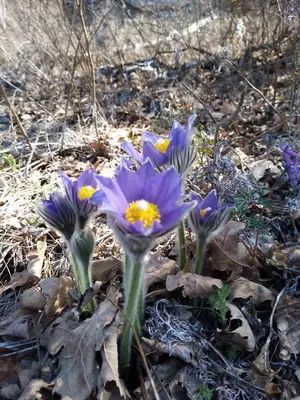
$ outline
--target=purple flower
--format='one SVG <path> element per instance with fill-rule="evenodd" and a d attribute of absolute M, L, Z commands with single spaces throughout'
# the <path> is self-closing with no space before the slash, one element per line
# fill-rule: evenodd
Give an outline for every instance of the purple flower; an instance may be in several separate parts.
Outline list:
<path fill-rule="evenodd" d="M 108 214 L 109 221 L 121 245 L 134 257 L 143 256 L 148 252 L 154 243 L 156 238 L 163 236 L 175 228 L 181 219 L 185 217 L 196 204 L 196 202 L 184 203 L 180 204 L 181 196 L 181 187 L 180 178 L 175 169 L 171 167 L 167 170 L 157 174 L 149 160 L 136 171 L 132 171 L 125 167 L 120 168 L 119 172 L 115 178 L 97 177 L 100 183 L 105 196 L 101 211 Z M 97 192 L 92 196 L 91 201 L 97 204 L 100 200 Z"/>
<path fill-rule="evenodd" d="M 38 205 L 38 212 L 43 219 L 45 220 L 46 224 L 63 236 L 69 242 L 76 228 L 76 217 L 74 211 L 69 202 L 67 198 L 62 194 L 58 192 L 54 192 L 54 193 L 50 195 L 50 200 L 41 200 Z"/>
<path fill-rule="evenodd" d="M 191 199 L 197 201 L 197 205 L 191 212 L 189 216 L 189 220 L 191 227 L 196 235 L 202 238 L 202 240 L 209 241 L 216 233 L 219 228 L 228 220 L 232 206 L 230 205 L 226 205 L 218 206 L 218 202 L 215 190 L 213 190 L 202 200 L 201 198 L 194 194 L 191 195 Z"/>
<path fill-rule="evenodd" d="M 296 186 L 298 183 L 299 179 L 300 167 L 299 169 L 300 158 L 300 154 L 297 153 L 291 150 L 288 145 L 283 145 L 279 147 L 282 150 L 285 163 L 286 172 L 287 172 L 290 182 L 291 186 Z"/>
<path fill-rule="evenodd" d="M 98 208 L 95 204 L 91 203 L 90 199 L 96 192 L 98 197 L 98 205 L 103 201 L 104 194 L 100 187 L 96 171 L 92 168 L 91 168 L 81 173 L 77 180 L 72 181 L 65 173 L 61 173 L 61 177 L 65 192 L 66 196 L 70 203 L 73 208 L 78 220 L 78 227 L 83 230 L 89 219 L 97 213 Z"/>
<path fill-rule="evenodd" d="M 145 132 L 142 141 L 142 153 L 139 153 L 130 143 L 126 142 L 122 143 L 121 148 L 134 158 L 139 165 L 142 165 L 148 158 L 158 170 L 163 166 L 167 167 L 173 165 L 180 175 L 186 174 L 186 173 L 196 158 L 196 150 L 191 146 L 190 139 L 190 135 L 196 115 L 194 114 L 189 117 L 187 127 L 185 128 L 178 122 L 174 120 L 169 136 L 164 138 L 158 136 L 151 132 Z"/>

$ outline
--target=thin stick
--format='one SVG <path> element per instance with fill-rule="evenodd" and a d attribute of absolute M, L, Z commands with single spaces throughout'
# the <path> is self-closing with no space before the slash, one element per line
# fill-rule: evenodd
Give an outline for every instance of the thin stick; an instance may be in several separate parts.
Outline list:
<path fill-rule="evenodd" d="M 233 63 L 226 59 L 225 62 L 229 64 L 238 74 L 247 84 L 249 86 L 259 94 L 264 100 L 275 112 L 280 118 L 282 122 L 284 127 L 289 131 L 289 127 L 287 125 L 285 120 L 282 115 L 277 109 L 275 106 L 273 106 L 271 102 L 266 98 L 262 92 L 258 89 L 245 77 L 243 75 L 235 66 Z"/>
<path fill-rule="evenodd" d="M 3 95 L 5 103 L 11 112 L 15 121 L 19 127 L 22 135 L 25 139 L 31 151 L 33 148 L 29 138 L 26 131 L 21 122 L 13 106 L 9 100 L 7 96 L 6 92 L 3 85 L 1 81 L 0 82 L 0 93 Z"/>

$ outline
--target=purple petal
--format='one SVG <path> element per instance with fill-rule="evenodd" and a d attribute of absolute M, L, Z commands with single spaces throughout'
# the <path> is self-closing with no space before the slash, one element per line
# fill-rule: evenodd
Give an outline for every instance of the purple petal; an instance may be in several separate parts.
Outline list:
<path fill-rule="evenodd" d="M 94 204 L 98 205 L 102 205 L 106 197 L 104 191 L 100 189 L 95 192 L 90 199 L 90 201 Z"/>
<path fill-rule="evenodd" d="M 126 199 L 127 204 L 133 201 L 139 200 L 141 198 L 141 194 L 145 183 L 139 176 L 137 172 L 129 170 L 126 168 L 121 168 L 116 179 L 118 183 L 119 187 Z M 143 167 L 142 165 L 139 169 Z"/>
<path fill-rule="evenodd" d="M 84 186 L 90 186 L 96 189 L 97 187 L 97 182 L 95 178 L 95 177 L 97 174 L 93 167 L 89 169 L 84 171 L 83 171 L 77 179 L 78 189 Z"/>
<path fill-rule="evenodd" d="M 103 212 L 106 207 L 112 210 L 119 214 L 123 214 L 124 210 L 128 207 L 128 202 L 118 183 L 117 179 L 113 178 L 107 178 L 100 176 L 97 177 L 101 185 L 101 187 L 106 197 L 103 204 Z M 93 200 L 93 197 L 95 194 L 92 197 Z M 119 175 L 118 178 L 119 180 Z"/>
<path fill-rule="evenodd" d="M 215 211 L 218 207 L 218 201 L 216 195 L 216 191 L 214 190 L 212 190 L 204 199 L 202 202 L 201 207 L 202 210 L 207 208 L 211 208 L 212 211 Z"/>
<path fill-rule="evenodd" d="M 152 161 L 156 164 L 158 165 L 162 165 L 167 163 L 168 162 L 168 158 L 167 155 L 157 150 L 154 146 L 152 142 L 143 140 L 143 154 L 145 159 L 149 158 Z"/>
<path fill-rule="evenodd" d="M 142 198 L 156 205 L 159 209 L 161 214 L 172 207 L 172 210 L 176 204 L 179 202 L 181 193 L 181 185 L 179 176 L 177 172 L 173 166 L 168 169 L 158 174 L 154 177 L 148 181 L 142 193 Z"/>
<path fill-rule="evenodd" d="M 161 224 L 163 228 L 163 232 L 167 232 L 173 229 L 178 225 L 179 221 L 185 217 L 196 205 L 196 202 L 187 202 L 189 203 L 184 203 L 175 209 L 171 210 L 169 213 L 162 215 Z M 159 233 L 154 231 L 153 233 Z"/>
<path fill-rule="evenodd" d="M 146 161 L 136 172 L 137 174 L 143 182 L 145 182 L 149 180 L 151 178 L 156 176 L 156 173 L 152 164 L 150 161 Z"/>
<path fill-rule="evenodd" d="M 65 191 L 68 197 L 70 198 L 72 197 L 73 189 L 73 183 L 71 179 L 64 173 L 60 173 L 60 177 Z"/>
<path fill-rule="evenodd" d="M 181 124 L 176 121 L 174 121 L 170 133 L 169 138 L 171 139 L 171 143 L 168 149 L 169 152 L 174 147 L 178 147 L 182 150 L 184 149 L 187 144 L 188 138 L 185 130 Z"/>
<path fill-rule="evenodd" d="M 121 145 L 121 149 L 122 149 L 126 152 L 137 161 L 138 164 L 143 164 L 144 160 L 143 155 L 136 150 L 130 143 L 125 141 Z"/>

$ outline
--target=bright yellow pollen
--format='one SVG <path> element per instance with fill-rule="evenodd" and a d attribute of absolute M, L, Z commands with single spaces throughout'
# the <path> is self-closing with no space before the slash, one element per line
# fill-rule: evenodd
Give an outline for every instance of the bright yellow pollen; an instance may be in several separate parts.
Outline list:
<path fill-rule="evenodd" d="M 200 210 L 200 214 L 202 218 L 207 212 L 211 210 L 211 209 L 212 208 L 208 207 L 205 209 Z"/>
<path fill-rule="evenodd" d="M 95 189 L 91 186 L 82 186 L 78 191 L 78 196 L 80 200 L 83 200 L 91 198 L 94 193 L 95 193 L 96 189 Z"/>
<path fill-rule="evenodd" d="M 156 143 L 154 145 L 155 148 L 162 153 L 166 153 L 168 147 L 171 141 L 170 139 L 158 139 Z"/>
<path fill-rule="evenodd" d="M 125 211 L 125 217 L 128 222 L 132 224 L 138 221 L 143 222 L 144 228 L 148 228 L 155 222 L 161 222 L 161 218 L 159 210 L 156 205 L 145 200 L 139 200 L 130 203 Z"/>

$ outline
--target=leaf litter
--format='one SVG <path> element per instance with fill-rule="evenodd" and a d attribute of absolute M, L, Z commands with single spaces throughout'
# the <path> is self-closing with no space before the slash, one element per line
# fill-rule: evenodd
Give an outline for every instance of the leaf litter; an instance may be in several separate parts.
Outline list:
<path fill-rule="evenodd" d="M 290 189 L 281 163 L 280 140 L 287 141 L 280 117 L 276 114 L 264 122 L 257 122 L 257 114 L 267 116 L 269 111 L 254 90 L 246 98 L 246 105 L 234 123 L 220 129 L 220 148 L 212 158 L 210 145 L 213 129 L 199 104 L 183 97 L 175 84 L 174 91 L 179 107 L 195 107 L 199 113 L 199 159 L 207 161 L 197 164 L 189 182 L 190 188 L 204 195 L 214 187 L 225 203 L 236 203 L 237 214 L 213 239 L 207 251 L 203 277 L 180 271 L 171 251 L 177 248 L 172 236 L 159 244 L 150 259 L 146 276 L 147 300 L 142 343 L 160 398 L 183 399 L 204 399 L 203 393 L 212 393 L 210 398 L 239 399 L 296 399 L 299 392 L 300 309 L 299 264 L 299 195 Z M 101 300 L 96 313 L 90 318 L 84 316 L 72 294 L 73 281 L 65 251 L 54 232 L 37 223 L 35 207 L 32 200 L 52 191 L 57 181 L 56 171 L 80 172 L 93 164 L 98 171 L 113 170 L 122 157 L 115 144 L 130 137 L 139 144 L 141 131 L 162 127 L 173 115 L 173 111 L 162 118 L 136 117 L 137 127 L 118 119 L 122 126 L 107 133 L 107 127 L 103 127 L 103 141 L 114 147 L 107 148 L 96 140 L 90 126 L 79 125 L 80 132 L 84 130 L 86 144 L 80 141 L 74 144 L 74 132 L 66 135 L 69 142 L 64 150 L 30 164 L 30 154 L 17 175 L 7 169 L 1 182 L 2 195 L 0 200 L 2 281 L 0 304 L 0 344 L 1 396 L 8 399 L 53 398 L 53 394 L 76 400 L 88 398 L 113 399 L 134 397 L 148 399 L 155 398 L 149 378 L 143 371 L 129 394 L 121 378 L 118 363 L 118 339 L 122 325 L 122 314 L 109 300 L 122 306 L 120 294 L 122 265 L 119 249 L 108 229 L 104 218 L 100 216 L 96 228 L 99 234 L 93 272 L 94 282 L 101 282 L 94 291 Z M 234 97 L 224 101 L 220 98 L 213 102 L 213 113 L 224 115 L 235 102 Z M 30 123 L 30 114 L 16 99 L 22 121 Z M 219 78 L 206 71 L 209 85 L 215 89 Z M 132 110 L 124 112 L 126 106 L 122 104 L 122 118 L 132 118 Z M 264 123 L 271 129 L 271 135 L 263 137 Z M 64 113 L 60 106 L 55 112 L 56 117 Z M 225 297 L 219 289 L 230 287 Z M 194 236 L 190 234 L 189 239 L 193 250 Z M 194 254 L 192 250 L 188 260 L 192 264 Z M 178 120 L 187 113 L 179 111 Z M 192 299 L 199 299 L 197 307 Z"/>

